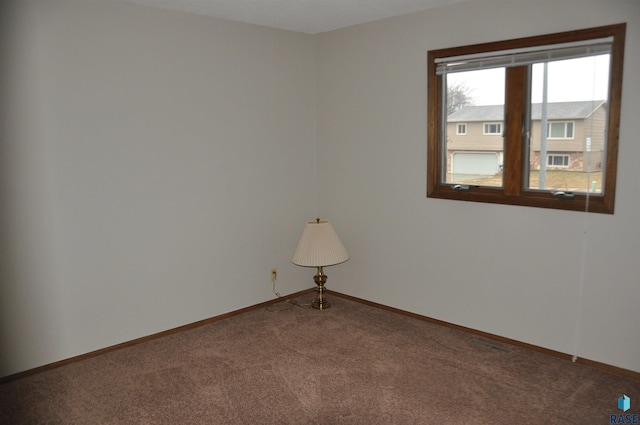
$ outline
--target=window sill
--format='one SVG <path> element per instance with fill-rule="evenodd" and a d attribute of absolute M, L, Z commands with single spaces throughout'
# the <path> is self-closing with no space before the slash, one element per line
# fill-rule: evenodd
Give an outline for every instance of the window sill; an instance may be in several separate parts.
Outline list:
<path fill-rule="evenodd" d="M 551 192 L 533 191 L 525 191 L 516 195 L 506 195 L 502 188 L 494 188 L 471 186 L 468 191 L 459 191 L 452 188 L 453 185 L 440 185 L 427 192 L 427 198 L 445 199 L 519 206 L 533 207 L 607 214 L 613 214 L 613 205 L 609 205 L 608 201 L 605 196 L 598 194 L 593 194 L 588 196 L 584 194 L 577 194 L 571 199 L 562 199 L 554 196 Z"/>

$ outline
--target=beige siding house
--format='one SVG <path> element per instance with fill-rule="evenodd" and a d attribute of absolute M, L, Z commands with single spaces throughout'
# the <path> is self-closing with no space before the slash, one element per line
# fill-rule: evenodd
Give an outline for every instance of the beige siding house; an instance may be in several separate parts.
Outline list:
<path fill-rule="evenodd" d="M 574 171 L 601 171 L 604 161 L 606 109 L 606 101 L 591 101 L 547 103 L 547 148 L 546 161 L 548 169 L 558 169 Z M 448 173 L 463 174 L 494 175 L 502 168 L 503 158 L 504 105 L 490 105 L 488 106 L 468 106 L 448 116 L 446 134 L 448 158 Z M 532 122 L 529 157 L 532 169 L 540 169 L 541 126 L 542 104 L 532 104 Z"/>

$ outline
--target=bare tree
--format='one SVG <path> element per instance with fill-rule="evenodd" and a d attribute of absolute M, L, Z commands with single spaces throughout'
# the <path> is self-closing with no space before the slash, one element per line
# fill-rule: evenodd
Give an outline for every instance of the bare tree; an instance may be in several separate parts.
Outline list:
<path fill-rule="evenodd" d="M 471 95 L 471 89 L 463 82 L 457 82 L 459 83 L 447 84 L 447 116 L 461 109 L 466 106 L 473 104 L 473 98 Z"/>

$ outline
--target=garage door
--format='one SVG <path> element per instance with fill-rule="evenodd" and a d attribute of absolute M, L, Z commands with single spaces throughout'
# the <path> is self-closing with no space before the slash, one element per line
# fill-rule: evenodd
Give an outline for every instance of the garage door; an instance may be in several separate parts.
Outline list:
<path fill-rule="evenodd" d="M 452 168 L 453 174 L 458 175 L 462 174 L 467 175 L 490 176 L 497 174 L 499 170 L 499 159 L 498 154 L 489 152 L 490 153 L 476 153 L 456 152 L 452 154 Z"/>

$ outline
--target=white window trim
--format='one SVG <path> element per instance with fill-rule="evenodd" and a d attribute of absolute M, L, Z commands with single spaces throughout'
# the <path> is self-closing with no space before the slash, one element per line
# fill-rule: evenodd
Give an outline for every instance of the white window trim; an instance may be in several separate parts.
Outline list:
<path fill-rule="evenodd" d="M 576 126 L 574 121 L 569 120 L 565 121 L 555 120 L 551 120 L 553 121 L 548 121 L 547 126 L 548 126 L 547 131 L 548 139 L 559 140 L 573 140 L 575 137 Z M 552 124 L 558 124 L 560 123 L 564 124 L 564 132 L 565 136 L 563 137 L 553 137 L 548 133 L 550 133 L 549 129 Z M 568 137 L 566 136 L 567 132 L 567 123 L 571 123 L 573 127 L 573 133 L 572 137 Z"/>
<path fill-rule="evenodd" d="M 502 122 L 487 122 L 483 123 L 483 135 L 494 135 L 492 136 L 498 135 L 502 135 Z M 497 125 L 498 127 L 497 126 L 498 131 L 494 133 L 492 132 L 486 132 L 486 128 L 490 125 Z"/>
<path fill-rule="evenodd" d="M 569 168 L 570 162 L 570 155 L 566 154 L 548 154 L 547 157 L 547 167 L 560 168 Z M 566 157 L 567 159 L 567 165 L 559 165 L 549 164 L 549 162 L 552 157 Z"/>
<path fill-rule="evenodd" d="M 457 123 L 456 126 L 456 135 L 467 135 L 467 124 L 465 123 Z M 464 126 L 464 132 L 460 132 L 460 126 Z"/>

